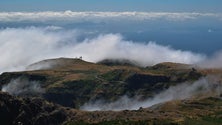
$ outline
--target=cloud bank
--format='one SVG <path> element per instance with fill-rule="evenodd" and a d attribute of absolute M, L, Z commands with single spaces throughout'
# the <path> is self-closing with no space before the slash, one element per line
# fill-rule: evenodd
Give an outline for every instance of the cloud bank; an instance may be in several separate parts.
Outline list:
<path fill-rule="evenodd" d="M 222 85 L 215 80 L 218 79 L 214 76 L 209 76 L 211 77 L 202 78 L 192 83 L 188 83 L 188 82 L 176 85 L 177 86 L 172 86 L 166 90 L 156 95 L 152 98 L 144 100 L 145 101 L 140 101 L 139 96 L 132 98 L 130 98 L 126 96 L 121 97 L 120 99 L 114 102 L 109 103 L 105 103 L 104 101 L 99 100 L 95 102 L 91 102 L 87 103 L 80 107 L 83 110 L 91 111 L 102 110 L 114 110 L 116 111 L 129 109 L 127 110 L 137 110 L 141 107 L 146 108 L 154 105 L 157 104 L 173 100 L 178 100 L 190 98 L 194 97 L 209 96 L 220 96 L 222 92 Z"/>
<path fill-rule="evenodd" d="M 91 21 L 95 21 L 95 22 L 107 20 L 107 21 L 112 20 L 120 20 L 124 19 L 131 20 L 141 20 L 139 21 L 150 20 L 163 19 L 176 21 L 187 20 L 195 19 L 203 17 L 206 17 L 222 19 L 222 14 L 218 13 L 185 13 L 187 12 L 180 13 L 160 12 L 79 12 L 67 11 L 55 12 L 51 11 L 48 11 L 44 12 L 0 12 L 0 22 L 9 22 L 30 21 L 38 22 L 51 21 L 70 21 L 74 22 Z"/>
<path fill-rule="evenodd" d="M 20 70 L 24 70 L 26 66 L 41 60 L 52 58 L 65 57 L 73 58 L 82 56 L 84 60 L 92 62 L 96 62 L 100 61 L 104 59 L 124 59 L 136 61 L 140 66 L 147 66 L 156 64 L 162 62 L 169 62 L 186 63 L 191 64 L 199 62 L 205 59 L 204 55 L 199 54 L 188 51 L 177 50 L 172 48 L 169 46 L 165 46 L 159 45 L 153 42 L 143 43 L 135 42 L 131 41 L 127 41 L 119 34 L 101 34 L 96 37 L 92 38 L 86 38 L 82 41 L 78 41 L 78 31 L 72 30 L 65 30 L 57 28 L 51 27 L 40 28 L 34 27 L 30 27 L 26 28 L 9 28 L 0 30 L 0 51 L 1 55 L 0 66 L 0 72 Z"/>

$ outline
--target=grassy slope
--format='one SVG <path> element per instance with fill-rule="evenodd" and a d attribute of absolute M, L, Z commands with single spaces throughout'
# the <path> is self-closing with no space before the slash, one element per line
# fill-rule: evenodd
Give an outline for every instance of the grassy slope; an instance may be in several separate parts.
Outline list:
<path fill-rule="evenodd" d="M 218 69 L 195 69 L 188 65 L 171 63 L 163 63 L 150 67 L 143 68 L 125 64 L 118 65 L 118 64 L 113 65 L 97 64 L 87 62 L 75 59 L 66 59 L 62 58 L 53 60 L 59 61 L 59 65 L 54 65 L 54 67 L 43 70 L 27 71 L 21 72 L 3 73 L 0 77 L 1 85 L 9 83 L 11 79 L 14 79 L 20 77 L 26 77 L 30 80 L 41 81 L 41 86 L 46 89 L 46 93 L 42 95 L 47 100 L 64 105 L 77 108 L 89 100 L 105 98 L 108 101 L 112 101 L 123 95 L 127 95 L 131 96 L 138 94 L 148 97 L 152 96 L 156 93 L 173 85 L 186 81 L 192 81 L 209 74 L 219 74 L 221 78 L 222 71 Z M 200 100 L 193 100 L 173 101 L 148 109 L 143 109 L 132 111 L 127 111 L 127 110 L 119 112 L 108 111 L 104 112 L 87 112 L 75 110 L 68 110 L 69 118 L 67 124 L 103 124 L 101 125 L 110 124 L 172 124 L 210 124 L 214 125 L 221 124 L 222 109 L 221 111 L 222 100 L 215 98 L 207 98 Z"/>
<path fill-rule="evenodd" d="M 90 124 L 109 125 L 113 124 L 120 125 L 126 124 L 139 125 L 145 125 L 149 124 L 154 125 L 218 125 L 222 124 L 222 100 L 218 98 L 209 97 L 211 98 L 207 98 L 199 100 L 182 100 L 172 101 L 159 105 L 154 108 L 150 108 L 131 111 L 128 110 L 116 112 L 111 111 L 101 112 L 80 112 L 75 115 L 73 115 L 72 119 L 68 122 L 66 122 L 67 125 L 71 125 L 78 124 L 76 125 Z"/>
<path fill-rule="evenodd" d="M 60 58 L 58 59 L 46 60 L 32 65 L 36 65 L 48 63 L 53 63 L 53 67 L 43 70 L 26 71 L 22 72 L 7 73 L 3 73 L 0 77 L 0 84 L 5 84 L 10 82 L 10 80 L 20 77 L 26 77 L 32 81 L 40 81 L 42 87 L 46 89 L 46 93 L 43 94 L 43 97 L 50 101 L 66 106 L 78 108 L 81 105 L 90 100 L 104 99 L 108 101 L 113 101 L 124 95 L 133 96 L 137 94 L 142 95 L 144 98 L 151 97 L 155 94 L 167 88 L 172 85 L 186 81 L 191 80 L 195 80 L 201 77 L 203 75 L 197 71 L 193 70 L 189 65 L 169 63 L 164 63 L 156 65 L 152 67 L 148 67 L 144 68 L 133 66 L 126 63 L 120 65 L 115 63 L 111 66 L 100 63 L 101 64 L 96 64 L 77 59 L 72 59 Z"/>

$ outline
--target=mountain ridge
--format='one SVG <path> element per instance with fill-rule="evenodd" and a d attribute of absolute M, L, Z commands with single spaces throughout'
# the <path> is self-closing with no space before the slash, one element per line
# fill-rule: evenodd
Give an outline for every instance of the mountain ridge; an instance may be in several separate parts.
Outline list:
<path fill-rule="evenodd" d="M 159 124 L 165 123 L 168 124 L 184 124 L 188 122 L 196 123 L 196 121 L 203 122 L 208 122 L 203 118 L 208 117 L 212 120 L 217 112 L 217 108 L 220 112 L 221 97 L 220 90 L 222 78 L 222 70 L 218 69 L 203 69 L 191 66 L 193 65 L 166 62 L 147 67 L 140 67 L 126 63 L 119 63 L 114 60 L 113 65 L 111 60 L 108 60 L 108 64 L 87 62 L 81 59 L 63 58 L 58 58 L 56 59 L 44 60 L 33 64 L 36 65 L 54 62 L 52 67 L 40 69 L 17 72 L 7 72 L 0 75 L 0 89 L 8 92 L 13 95 L 8 95 L 6 96 L 12 100 L 27 100 L 25 99 L 32 100 L 36 98 L 40 98 L 43 105 L 37 106 L 35 107 L 42 107 L 46 104 L 50 103 L 51 106 L 56 105 L 59 110 L 59 114 L 65 119 L 60 119 L 61 121 L 54 124 L 64 124 L 112 124 L 116 123 L 121 124 Z M 102 105 L 111 104 L 119 105 L 125 101 L 132 104 L 143 103 L 148 99 L 148 101 L 155 101 L 156 97 L 158 99 L 162 98 L 166 101 L 158 101 L 150 106 L 139 106 L 135 109 L 123 109 L 116 111 L 94 111 L 92 112 L 79 110 L 86 104 L 92 103 L 91 106 L 94 104 L 101 103 Z M 167 95 L 173 92 L 180 98 L 168 99 Z M 51 118 L 55 118 L 57 116 L 51 116 L 52 113 L 40 110 L 40 112 Z M 13 87 L 14 91 L 18 91 L 21 93 L 10 93 L 11 88 Z M 7 99 L 1 98 L 2 104 L 7 103 Z M 189 94 L 185 98 L 178 93 Z M 29 107 L 29 103 L 19 103 L 22 105 Z M 34 114 L 39 118 L 41 113 Z M 214 107 L 211 112 L 209 111 L 210 107 Z M 3 110 L 8 106 L 0 108 Z M 192 109 L 197 112 L 193 114 Z M 0 95 L 5 95 L 5 93 L 0 93 Z M 209 106 L 204 102 L 209 102 Z M 198 113 L 203 113 L 200 117 Z M 214 118 L 219 120 L 219 116 Z M 35 90 L 42 89 L 42 91 L 37 91 Z M 54 123 L 49 120 L 48 123 Z M 188 114 L 192 114 L 191 118 Z M 31 94 L 30 91 L 35 92 Z M 190 90 L 185 90 L 189 88 Z M 41 124 L 46 124 L 46 122 Z"/>

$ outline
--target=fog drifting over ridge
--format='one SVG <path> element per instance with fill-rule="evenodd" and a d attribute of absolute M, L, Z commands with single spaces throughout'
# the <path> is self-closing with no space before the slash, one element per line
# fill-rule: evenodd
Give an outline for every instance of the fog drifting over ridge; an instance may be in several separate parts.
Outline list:
<path fill-rule="evenodd" d="M 28 95 L 33 94 L 41 94 L 45 92 L 45 90 L 40 86 L 40 82 L 36 81 L 31 81 L 24 77 L 20 77 L 16 79 L 12 79 L 8 84 L 2 86 L 2 87 L 1 91 L 10 93 L 10 94 L 15 95 L 30 94 Z"/>
<path fill-rule="evenodd" d="M 150 107 L 154 105 L 163 103 L 168 101 L 177 100 L 187 99 L 195 97 L 197 98 L 215 96 L 220 96 L 222 92 L 222 87 L 221 83 L 217 82 L 218 78 L 215 76 L 208 76 L 206 77 L 200 78 L 199 80 L 192 82 L 190 82 L 180 83 L 174 86 L 172 86 L 165 90 L 160 92 L 159 94 L 154 95 L 154 97 L 143 100 L 140 100 L 140 96 L 136 96 L 132 98 L 125 96 L 120 97 L 119 99 L 113 102 L 108 103 L 103 100 L 97 100 L 94 102 L 89 102 L 80 107 L 80 109 L 88 111 L 94 111 L 113 110 L 117 111 L 122 110 L 137 110 L 141 107 L 145 108 Z"/>
<path fill-rule="evenodd" d="M 28 27 L 26 28 L 8 28 L 0 30 L 0 52 L 2 53 L 0 63 L 1 67 L 0 70 L 1 72 L 18 70 L 24 70 L 24 66 L 25 67 L 35 62 L 46 59 L 62 57 L 66 57 L 73 58 L 77 57 L 82 56 L 84 60 L 92 62 L 96 62 L 100 61 L 104 59 L 124 59 L 133 60 L 137 62 L 140 66 L 147 66 L 156 64 L 162 62 L 172 62 L 192 64 L 197 63 L 205 59 L 204 55 L 188 51 L 178 50 L 174 49 L 169 46 L 158 45 L 154 42 L 141 43 L 137 43 L 133 41 L 127 41 L 119 34 L 101 34 L 93 38 L 86 38 L 82 41 L 78 41 L 79 32 L 75 30 L 64 30 L 57 27 L 46 27 L 42 28 L 34 27 Z"/>

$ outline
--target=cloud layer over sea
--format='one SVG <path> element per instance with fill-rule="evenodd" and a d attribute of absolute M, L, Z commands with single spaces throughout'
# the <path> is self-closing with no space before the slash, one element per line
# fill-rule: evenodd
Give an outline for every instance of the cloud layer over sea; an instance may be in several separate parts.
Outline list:
<path fill-rule="evenodd" d="M 59 12 L 48 11 L 44 12 L 0 12 L 0 51 L 1 55 L 0 66 L 0 72 L 24 70 L 30 64 L 46 59 L 64 57 L 73 58 L 82 56 L 85 61 L 96 62 L 106 59 L 125 59 L 134 61 L 140 66 L 148 66 L 163 62 L 171 62 L 193 64 L 209 68 L 216 67 L 220 67 L 221 59 L 221 50 L 219 45 L 221 36 L 221 27 L 212 22 L 221 22 L 222 14 L 218 13 L 201 13 L 195 12 L 191 13 L 183 12 L 179 13 L 163 12 L 83 12 L 61 11 Z M 217 53 L 212 56 L 198 50 L 201 48 L 207 48 L 215 53 Z M 209 24 L 209 27 L 204 26 Z M 211 49 L 212 46 L 216 49 Z M 174 47 L 178 45 L 181 47 Z"/>
<path fill-rule="evenodd" d="M 215 18 L 222 19 L 222 14 L 218 13 L 212 13 L 184 12 L 179 12 L 181 13 L 173 12 L 89 12 L 75 12 L 71 11 L 67 10 L 69 11 L 61 11 L 56 12 L 52 11 L 38 12 L 0 12 L 0 22 L 7 22 L 28 21 L 76 21 L 78 22 L 83 20 L 86 21 L 92 21 L 113 20 L 119 20 L 124 19 L 141 21 L 146 20 L 155 20 L 162 19 L 178 21 L 186 20 L 190 20 L 194 19 L 207 17 L 210 18 Z"/>

